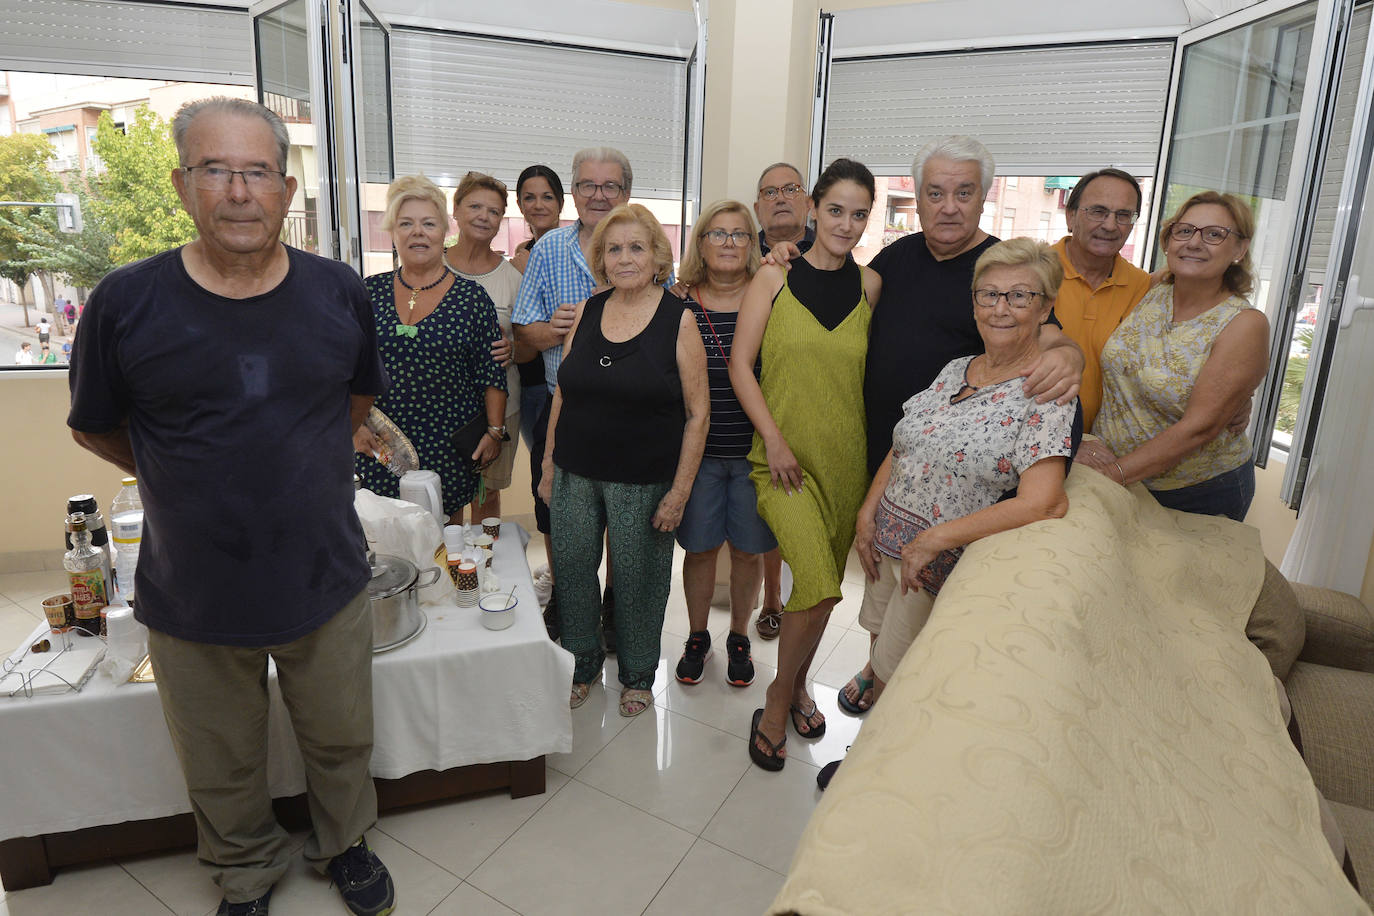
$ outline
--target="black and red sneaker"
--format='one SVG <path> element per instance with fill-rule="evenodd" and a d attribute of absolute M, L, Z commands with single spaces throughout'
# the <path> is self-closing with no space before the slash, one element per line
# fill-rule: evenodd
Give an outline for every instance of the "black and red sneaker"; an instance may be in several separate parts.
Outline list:
<path fill-rule="evenodd" d="M 676 679 L 685 684 L 696 685 L 702 680 L 705 662 L 709 658 L 711 650 L 711 641 L 709 632 L 704 630 L 692 634 L 686 642 L 683 653 L 676 667 Z"/>
<path fill-rule="evenodd" d="M 747 636 L 731 632 L 727 637 L 727 681 L 731 686 L 742 687 L 750 685 L 756 676 L 751 654 L 751 644 Z"/>

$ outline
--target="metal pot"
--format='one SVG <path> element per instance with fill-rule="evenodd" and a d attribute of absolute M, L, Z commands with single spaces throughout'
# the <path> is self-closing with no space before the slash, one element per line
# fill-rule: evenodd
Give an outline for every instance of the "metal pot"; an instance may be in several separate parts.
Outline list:
<path fill-rule="evenodd" d="M 373 652 L 378 653 L 399 647 L 418 636 L 427 625 L 427 618 L 419 604 L 418 590 L 437 581 L 442 572 L 437 567 L 427 570 L 428 581 L 420 582 L 421 575 L 413 564 L 402 557 L 378 554 L 372 562 L 372 577 L 368 587 L 373 620 Z"/>

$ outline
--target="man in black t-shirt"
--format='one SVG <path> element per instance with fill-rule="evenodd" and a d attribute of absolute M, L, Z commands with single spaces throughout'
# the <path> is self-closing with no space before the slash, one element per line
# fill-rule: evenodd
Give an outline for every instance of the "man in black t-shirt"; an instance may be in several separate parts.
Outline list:
<path fill-rule="evenodd" d="M 892 430 L 902 415 L 902 405 L 912 396 L 928 387 L 947 363 L 956 358 L 982 352 L 983 345 L 974 322 L 971 289 L 974 266 L 979 256 L 999 240 L 978 228 L 983 206 L 995 170 L 992 156 L 983 145 L 971 137 L 948 136 L 929 143 L 915 157 L 912 168 L 922 232 L 896 240 L 877 254 L 868 266 L 883 279 L 882 293 L 872 316 L 864 386 L 867 427 L 868 471 L 873 475 L 891 447 Z M 1042 358 L 1025 382 L 1026 391 L 1044 401 L 1066 402 L 1076 395 L 1083 368 L 1083 353 L 1052 323 L 1041 331 Z"/>
<path fill-rule="evenodd" d="M 268 779 L 269 657 L 302 754 L 313 826 L 303 854 L 320 873 L 329 875 L 352 913 L 390 913 L 395 898 L 392 878 L 362 837 L 377 821 L 376 795 L 369 769 L 373 738 L 370 579 L 361 526 L 353 507 L 352 435 L 389 382 L 377 351 L 375 321 L 362 281 L 347 265 L 284 247 L 278 238 L 297 180 L 285 174 L 289 137 L 281 119 L 261 105 L 237 99 L 213 98 L 184 105 L 172 122 L 180 164 L 170 177 L 199 234 L 189 244 L 118 269 L 100 282 L 83 316 L 72 353 L 70 426 L 78 443 L 140 479 L 145 524 L 137 576 L 137 618 L 146 624 L 159 695 L 196 818 L 199 859 L 211 866 L 223 894 L 218 914 L 266 913 L 273 887 L 294 859 L 294 844 L 274 816 Z M 281 328 L 285 320 L 310 332 L 309 348 Z"/>

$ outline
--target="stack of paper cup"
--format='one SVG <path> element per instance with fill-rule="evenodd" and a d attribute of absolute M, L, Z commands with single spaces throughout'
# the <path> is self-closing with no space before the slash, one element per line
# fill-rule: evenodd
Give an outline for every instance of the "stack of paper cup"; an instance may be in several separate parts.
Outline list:
<path fill-rule="evenodd" d="M 480 583 L 477 566 L 475 562 L 465 557 L 454 568 L 455 584 L 457 588 L 457 604 L 461 607 L 472 607 L 477 606 L 480 595 Z"/>

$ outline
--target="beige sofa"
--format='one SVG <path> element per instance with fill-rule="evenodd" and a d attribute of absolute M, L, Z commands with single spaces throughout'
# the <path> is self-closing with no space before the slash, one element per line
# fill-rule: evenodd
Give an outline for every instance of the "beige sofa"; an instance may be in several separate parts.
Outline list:
<path fill-rule="evenodd" d="M 1315 784 L 1330 805 L 1365 900 L 1374 905 L 1374 615 L 1358 598 L 1324 588 L 1287 582 L 1273 566 L 1267 564 L 1265 583 L 1246 631 L 1283 682 L 1291 707 L 1302 752 Z"/>
<path fill-rule="evenodd" d="M 1338 824 L 1366 894 L 1374 883 L 1374 765 L 1374 622 L 1358 602 L 1320 590 L 1292 587 L 1264 560 L 1256 529 L 1226 520 L 1166 511 L 1138 486 L 1128 490 L 1077 467 L 1067 481 L 1071 507 L 1066 518 L 1027 526 L 971 544 L 939 596 L 930 620 L 899 666 L 804 830 L 785 882 L 767 913 L 815 916 L 956 913 L 966 916 L 1019 913 L 1371 914 L 1333 854 L 1331 823 Z M 1276 675 L 1285 683 L 1307 758 L 1297 752 Z"/>

